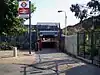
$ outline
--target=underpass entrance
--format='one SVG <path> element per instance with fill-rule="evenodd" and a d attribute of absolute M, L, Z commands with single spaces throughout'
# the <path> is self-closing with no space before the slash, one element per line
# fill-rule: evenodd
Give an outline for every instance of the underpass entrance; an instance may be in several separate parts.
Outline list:
<path fill-rule="evenodd" d="M 47 23 L 43 22 L 39 22 L 41 23 L 37 23 L 36 27 L 37 37 L 37 41 L 38 39 L 41 40 L 42 44 L 42 48 L 52 48 L 59 49 L 59 41 L 60 37 L 59 39 L 60 33 L 60 23 L 54 23 L 50 22 L 52 23 L 45 22 Z"/>
<path fill-rule="evenodd" d="M 32 41 L 31 45 L 33 50 L 34 50 L 38 51 L 39 47 L 39 46 L 38 43 L 39 45 L 39 40 L 43 41 L 42 42 L 42 48 L 50 48 L 59 49 L 60 42 L 59 44 L 61 37 L 60 39 L 61 35 L 60 23 L 45 22 L 39 22 L 35 25 L 32 25 L 32 29 L 34 29 L 32 32 L 31 38 L 32 38 L 31 42 Z M 28 31 L 26 35 L 28 36 L 27 40 L 25 40 L 22 38 L 21 40 L 25 41 L 24 43 L 24 47 L 28 47 L 27 46 L 29 47 L 29 41 L 27 44 L 26 41 L 28 41 L 29 39 L 29 38 Z M 24 37 L 25 39 L 25 36 L 23 36 Z M 26 27 L 28 27 L 27 25 Z"/>
<path fill-rule="evenodd" d="M 52 36 L 52 35 L 45 36 L 47 35 L 45 35 L 39 38 L 43 39 L 42 40 L 42 48 L 57 48 L 58 42 L 57 44 L 58 40 L 57 37 Z"/>

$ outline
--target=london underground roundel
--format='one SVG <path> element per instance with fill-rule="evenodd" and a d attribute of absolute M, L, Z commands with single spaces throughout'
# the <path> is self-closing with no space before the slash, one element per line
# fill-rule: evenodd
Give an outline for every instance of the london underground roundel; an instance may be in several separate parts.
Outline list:
<path fill-rule="evenodd" d="M 27 6 L 27 3 L 26 2 L 22 2 L 21 5 L 23 8 Z"/>
<path fill-rule="evenodd" d="M 29 8 L 29 1 L 19 1 L 19 8 Z"/>
<path fill-rule="evenodd" d="M 19 17 L 24 18 L 29 18 L 29 1 L 19 1 L 19 6 L 18 11 Z"/>

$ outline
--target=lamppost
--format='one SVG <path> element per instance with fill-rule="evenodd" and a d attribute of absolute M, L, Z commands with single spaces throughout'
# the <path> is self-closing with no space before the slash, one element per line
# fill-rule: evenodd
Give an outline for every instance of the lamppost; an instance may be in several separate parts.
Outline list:
<path fill-rule="evenodd" d="M 66 27 L 67 23 L 67 19 L 66 21 L 67 18 L 66 11 L 60 10 L 59 9 L 58 13 L 64 12 L 65 16 L 65 30 L 64 30 L 66 35 L 67 31 L 67 27 L 66 29 L 67 25 Z"/>

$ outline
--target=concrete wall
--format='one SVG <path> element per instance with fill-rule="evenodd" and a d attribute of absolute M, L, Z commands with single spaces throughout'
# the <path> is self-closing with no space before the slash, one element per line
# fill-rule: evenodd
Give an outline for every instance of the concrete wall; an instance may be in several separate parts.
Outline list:
<path fill-rule="evenodd" d="M 65 50 L 69 53 L 76 55 L 77 55 L 77 35 L 71 35 L 69 36 L 65 36 Z"/>

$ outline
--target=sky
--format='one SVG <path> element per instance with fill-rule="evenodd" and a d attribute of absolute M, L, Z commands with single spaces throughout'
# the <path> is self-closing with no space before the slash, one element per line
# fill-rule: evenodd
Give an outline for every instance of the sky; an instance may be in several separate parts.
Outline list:
<path fill-rule="evenodd" d="M 72 25 L 74 25 L 78 23 L 79 21 L 79 19 L 75 19 L 77 18 L 73 15 L 75 14 L 71 12 L 70 9 L 71 4 L 77 4 L 75 3 L 81 4 L 85 4 L 89 1 L 91 0 L 31 0 L 31 2 L 35 4 L 36 8 L 36 10 L 32 15 L 31 21 L 32 25 L 36 25 L 38 21 L 39 22 L 55 22 L 60 23 L 61 28 L 64 28 L 65 26 L 65 16 L 64 12 L 58 13 L 58 10 L 62 10 L 66 12 L 67 17 L 66 21 L 67 19 L 67 26 Z M 27 24 L 28 24 L 29 21 L 28 20 L 24 23 Z"/>

